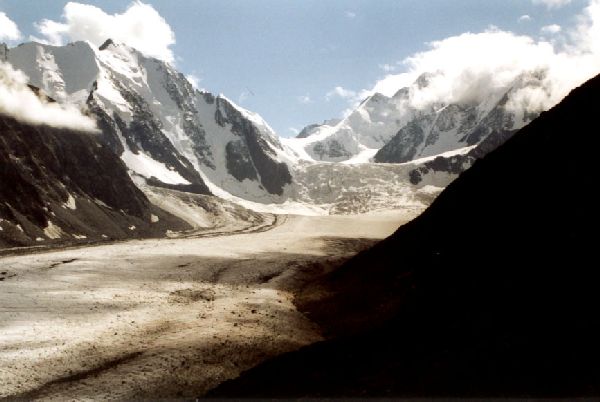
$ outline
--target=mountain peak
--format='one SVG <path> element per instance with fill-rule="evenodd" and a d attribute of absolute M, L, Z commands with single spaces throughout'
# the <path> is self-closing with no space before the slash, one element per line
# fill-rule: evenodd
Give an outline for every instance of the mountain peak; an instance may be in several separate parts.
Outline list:
<path fill-rule="evenodd" d="M 428 87 L 431 81 L 431 80 L 435 75 L 436 74 L 429 72 L 427 72 L 420 75 L 415 82 L 416 85 L 418 89 L 423 89 Z"/>
<path fill-rule="evenodd" d="M 100 51 L 104 50 L 110 46 L 110 45 L 114 45 L 114 41 L 110 38 L 106 40 L 99 48 Z"/>
<path fill-rule="evenodd" d="M 393 97 L 391 98 L 398 99 L 408 99 L 408 98 L 410 94 L 410 88 L 408 87 L 404 87 L 400 89 L 393 95 Z"/>
<path fill-rule="evenodd" d="M 377 102 L 389 100 L 389 98 L 385 95 L 379 92 L 375 92 L 369 99 L 370 102 Z"/>
<path fill-rule="evenodd" d="M 123 42 L 115 41 L 109 37 L 103 44 L 98 47 L 98 50 L 103 53 L 111 53 L 120 54 L 119 58 L 134 59 L 141 57 L 148 59 L 154 59 L 162 63 L 164 62 L 159 59 L 152 57 L 145 56 L 142 52 L 135 48 L 130 46 Z"/>

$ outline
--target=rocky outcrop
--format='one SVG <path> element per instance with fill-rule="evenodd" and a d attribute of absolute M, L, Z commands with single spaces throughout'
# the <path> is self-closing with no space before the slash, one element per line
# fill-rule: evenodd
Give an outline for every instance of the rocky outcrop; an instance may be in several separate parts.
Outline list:
<path fill-rule="evenodd" d="M 0 247 L 40 245 L 154 236 L 163 236 L 166 230 L 181 230 L 189 228 L 187 224 L 152 205 L 130 178 L 126 167 L 110 148 L 99 141 L 96 135 L 63 129 L 24 124 L 6 116 L 0 116 L 0 213 Z"/>
<path fill-rule="evenodd" d="M 382 163 L 401 163 L 413 160 L 417 156 L 418 147 L 426 140 L 426 133 L 423 127 L 427 121 L 433 120 L 430 115 L 411 122 L 405 126 L 385 145 L 377 152 L 374 158 L 375 162 Z"/>
<path fill-rule="evenodd" d="M 278 161 L 276 150 L 283 152 L 283 148 L 276 137 L 266 135 L 237 108 L 226 98 L 218 97 L 216 101 L 217 106 L 215 119 L 221 127 L 227 127 L 238 138 L 228 142 L 226 146 L 228 172 L 240 181 L 245 179 L 256 180 L 271 194 L 282 195 L 285 186 L 292 183 L 292 178 L 288 166 L 283 162 Z"/>
<path fill-rule="evenodd" d="M 130 151 L 135 154 L 142 152 L 148 155 L 153 159 L 163 164 L 167 169 L 177 172 L 181 177 L 189 182 L 187 189 L 200 194 L 211 194 L 199 173 L 195 170 L 193 165 L 185 158 L 180 155 L 175 147 L 163 133 L 162 123 L 154 115 L 150 107 L 144 98 L 115 81 L 115 85 L 120 91 L 121 96 L 127 101 L 131 108 L 131 115 L 128 122 L 124 121 L 117 113 L 113 113 L 112 119 L 107 117 L 107 113 L 94 102 L 94 93 L 92 92 L 88 101 L 91 110 L 96 112 L 99 126 L 105 129 L 108 134 L 104 134 L 104 138 L 108 137 L 107 144 L 113 146 L 118 155 L 122 154 L 123 144 L 117 141 L 119 135 L 114 134 L 116 128 Z M 166 185 L 154 176 L 153 184 L 161 186 Z M 179 187 L 185 189 L 186 185 Z"/>
<path fill-rule="evenodd" d="M 341 142 L 336 139 L 331 139 L 325 142 L 319 142 L 312 146 L 312 154 L 319 160 L 329 160 L 334 159 L 345 160 L 350 158 L 353 154 Z"/>

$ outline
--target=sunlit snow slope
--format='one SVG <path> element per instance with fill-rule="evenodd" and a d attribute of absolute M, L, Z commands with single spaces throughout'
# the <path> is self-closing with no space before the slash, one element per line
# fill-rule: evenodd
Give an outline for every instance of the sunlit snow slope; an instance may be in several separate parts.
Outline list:
<path fill-rule="evenodd" d="M 29 42 L 8 50 L 8 61 L 15 67 L 26 73 L 32 84 L 41 88 L 50 96 L 60 102 L 73 103 L 89 110 L 97 119 L 105 141 L 124 161 L 132 173 L 145 177 L 152 184 L 203 194 L 225 192 L 250 200 L 262 202 L 276 202 L 291 180 L 283 149 L 276 134 L 258 115 L 242 109 L 226 98 L 197 90 L 169 64 L 143 55 L 135 49 L 108 41 L 98 49 L 83 41 L 59 47 Z"/>
<path fill-rule="evenodd" d="M 77 105 L 95 118 L 101 131 L 101 140 L 123 160 L 137 184 L 142 177 L 146 184 L 200 194 L 213 194 L 258 210 L 305 213 L 352 213 L 394 208 L 424 208 L 438 192 L 472 164 L 474 160 L 493 148 L 534 117 L 537 113 L 513 107 L 512 94 L 522 88 L 539 85 L 540 78 L 535 74 L 522 75 L 508 87 L 498 88 L 475 101 L 447 104 L 440 102 L 419 103 L 418 99 L 430 83 L 431 74 L 424 74 L 409 87 L 401 89 L 391 97 L 376 93 L 365 100 L 343 120 L 333 120 L 307 127 L 296 139 L 281 139 L 258 114 L 243 109 L 224 96 L 197 90 L 172 65 L 146 56 L 126 45 L 107 40 L 99 49 L 84 41 L 61 46 L 26 43 L 11 49 L 2 48 L 1 56 L 27 75 L 31 83 L 59 102 Z"/>

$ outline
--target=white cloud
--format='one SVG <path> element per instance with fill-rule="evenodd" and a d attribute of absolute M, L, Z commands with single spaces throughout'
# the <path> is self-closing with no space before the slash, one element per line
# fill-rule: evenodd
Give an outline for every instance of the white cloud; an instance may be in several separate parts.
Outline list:
<path fill-rule="evenodd" d="M 571 0 L 532 0 L 533 4 L 540 4 L 552 9 L 553 8 L 559 8 L 567 5 L 571 3 L 573 1 Z"/>
<path fill-rule="evenodd" d="M 249 95 L 250 94 L 246 91 L 244 91 L 239 95 L 237 103 L 241 105 L 242 104 L 248 99 Z"/>
<path fill-rule="evenodd" d="M 175 42 L 175 36 L 170 26 L 158 12 L 150 5 L 134 0 L 123 14 L 107 14 L 101 9 L 92 5 L 70 2 L 65 5 L 63 15 L 63 21 L 43 20 L 34 25 L 42 36 L 41 41 L 56 45 L 61 45 L 68 41 L 86 40 L 98 46 L 110 38 L 117 42 L 123 43 L 135 48 L 148 56 L 155 57 L 173 63 L 175 58 L 170 48 Z"/>
<path fill-rule="evenodd" d="M 352 19 L 356 18 L 357 14 L 355 12 L 351 11 L 347 11 L 346 10 L 345 15 L 347 18 Z"/>
<path fill-rule="evenodd" d="M 312 103 L 312 100 L 309 94 L 305 94 L 307 95 L 298 96 L 297 98 L 298 102 L 302 103 L 303 104 L 307 104 Z"/>
<path fill-rule="evenodd" d="M 200 79 L 196 74 L 190 74 L 186 75 L 186 78 L 195 89 L 200 89 L 199 85 L 201 81 L 201 77 Z"/>
<path fill-rule="evenodd" d="M 12 41 L 21 39 L 21 34 L 16 23 L 9 18 L 4 12 L 0 12 L 0 41 L 6 41 L 4 40 Z"/>
<path fill-rule="evenodd" d="M 33 124 L 43 124 L 55 127 L 89 131 L 97 131 L 96 125 L 94 121 L 88 117 L 83 115 L 81 111 L 74 106 L 68 105 L 61 105 L 43 100 L 32 92 L 27 85 L 28 79 L 22 72 L 13 69 L 8 63 L 0 62 L 0 113 L 11 116 L 22 122 Z"/>
<path fill-rule="evenodd" d="M 392 72 L 397 70 L 399 68 L 395 65 L 394 65 L 386 63 L 384 64 L 379 64 L 379 68 L 386 72 Z"/>
<path fill-rule="evenodd" d="M 300 132 L 301 131 L 297 128 L 293 127 L 289 127 L 288 130 L 292 135 L 297 136 Z"/>
<path fill-rule="evenodd" d="M 574 28 L 564 32 L 564 41 L 557 43 L 494 29 L 490 29 L 481 33 L 467 33 L 430 43 L 428 50 L 413 55 L 403 61 L 404 72 L 400 74 L 389 74 L 377 82 L 371 90 L 358 92 L 357 99 L 378 92 L 391 96 L 401 88 L 409 86 L 424 73 L 432 73 L 428 87 L 415 91 L 411 99 L 415 107 L 423 106 L 435 102 L 463 102 L 478 100 L 488 92 L 510 86 L 522 73 L 543 73 L 542 86 L 536 89 L 528 88 L 521 90 L 515 97 L 521 105 L 527 105 L 527 109 L 546 109 L 557 103 L 572 89 L 600 72 L 600 0 L 590 0 L 587 6 L 579 17 Z"/>
<path fill-rule="evenodd" d="M 532 20 L 532 17 L 528 15 L 523 15 L 518 18 L 519 23 L 520 22 L 528 22 Z"/>
<path fill-rule="evenodd" d="M 350 100 L 355 98 L 358 94 L 356 92 L 352 90 L 346 89 L 340 86 L 336 86 L 335 88 L 327 93 L 325 97 L 327 101 L 329 101 L 335 97 L 339 97 L 341 98 Z"/>
<path fill-rule="evenodd" d="M 561 32 L 562 29 L 560 25 L 554 24 L 550 25 L 548 25 L 541 28 L 541 32 L 545 34 L 556 34 L 560 32 Z"/>

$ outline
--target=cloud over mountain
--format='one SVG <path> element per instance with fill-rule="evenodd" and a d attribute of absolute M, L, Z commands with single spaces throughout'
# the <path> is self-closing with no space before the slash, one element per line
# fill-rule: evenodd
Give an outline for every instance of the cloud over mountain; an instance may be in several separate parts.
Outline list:
<path fill-rule="evenodd" d="M 170 47 L 175 44 L 175 35 L 169 24 L 165 20 L 152 6 L 139 1 L 134 1 L 122 14 L 108 14 L 96 6 L 74 2 L 67 3 L 64 8 L 62 21 L 57 21 L 45 19 L 35 24 L 42 37 L 33 39 L 55 45 L 61 45 L 69 41 L 85 40 L 99 46 L 109 38 L 126 44 L 137 49 L 146 55 L 173 63 L 175 57 Z"/>
<path fill-rule="evenodd" d="M 18 40 L 21 38 L 21 34 L 16 23 L 9 18 L 4 12 L 0 12 L 0 41 L 9 40 Z"/>
<path fill-rule="evenodd" d="M 81 111 L 74 106 L 68 105 L 61 105 L 57 103 L 44 100 L 38 96 L 27 86 L 28 78 L 21 72 L 13 69 L 10 65 L 4 62 L 0 61 L 0 114 L 11 116 L 20 121 L 33 124 L 43 124 L 59 128 L 67 128 L 86 131 L 96 131 L 97 129 L 94 121 L 81 113 Z"/>
<path fill-rule="evenodd" d="M 428 43 L 429 49 L 415 54 L 402 61 L 404 72 L 399 74 L 389 74 L 377 82 L 372 89 L 359 92 L 361 99 L 376 92 L 391 96 L 401 88 L 411 85 L 420 76 L 425 73 L 430 74 L 428 85 L 414 94 L 412 102 L 417 107 L 436 102 L 462 102 L 477 101 L 481 95 L 494 89 L 510 86 L 522 73 L 534 73 L 543 78 L 540 88 L 525 88 L 516 94 L 512 101 L 530 109 L 547 109 L 558 103 L 571 89 L 600 72 L 600 0 L 591 0 L 578 17 L 576 25 L 570 29 L 563 29 L 561 33 L 554 26 L 553 33 L 562 35 L 560 41 L 533 38 L 492 27 L 481 33 L 467 33 Z"/>

